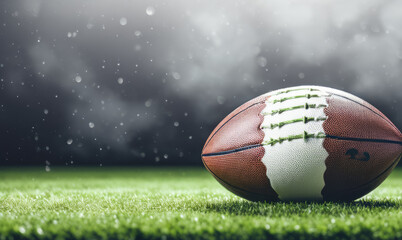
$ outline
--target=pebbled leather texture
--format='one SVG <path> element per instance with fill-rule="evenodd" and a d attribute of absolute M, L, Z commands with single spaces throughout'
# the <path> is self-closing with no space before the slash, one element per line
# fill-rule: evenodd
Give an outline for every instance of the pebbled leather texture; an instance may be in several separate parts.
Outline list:
<path fill-rule="evenodd" d="M 401 133 L 383 114 L 374 114 L 380 111 L 367 103 L 363 105 L 345 98 L 338 96 L 332 96 L 327 99 L 329 106 L 324 110 L 328 118 L 323 125 L 326 134 L 344 138 L 353 138 L 356 140 L 343 140 L 327 138 L 324 141 L 324 147 L 329 154 L 325 162 L 328 170 L 324 173 L 325 186 L 322 192 L 324 199 L 334 199 L 338 198 L 349 199 L 353 199 L 358 198 L 368 193 L 380 184 L 391 172 L 395 164 L 402 151 L 402 145 L 394 143 L 376 142 L 378 140 L 402 141 Z M 354 193 L 352 197 L 345 194 L 353 189 Z M 371 142 L 366 139 L 374 140 Z M 370 183 L 371 187 L 366 186 Z M 382 174 L 382 177 L 377 177 Z"/>

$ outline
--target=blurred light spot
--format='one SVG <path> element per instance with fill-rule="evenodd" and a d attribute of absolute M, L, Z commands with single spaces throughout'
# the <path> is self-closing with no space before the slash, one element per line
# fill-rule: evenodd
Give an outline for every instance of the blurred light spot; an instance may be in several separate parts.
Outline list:
<path fill-rule="evenodd" d="M 27 231 L 26 230 L 24 227 L 19 227 L 19 232 L 23 234 Z"/>
<path fill-rule="evenodd" d="M 146 8 L 146 14 L 150 16 L 154 15 L 155 13 L 155 8 L 151 6 L 150 6 Z"/>
<path fill-rule="evenodd" d="M 127 23 L 127 19 L 123 17 L 120 19 L 120 25 L 125 26 Z"/>
<path fill-rule="evenodd" d="M 76 76 L 75 79 L 76 82 L 79 83 L 83 80 L 82 79 L 81 76 Z"/>
<path fill-rule="evenodd" d="M 181 79 L 181 75 L 177 72 L 172 72 L 172 74 L 173 78 L 177 80 Z"/>
<path fill-rule="evenodd" d="M 220 104 L 224 104 L 225 102 L 225 97 L 221 96 L 218 96 L 217 98 L 217 102 Z"/>
<path fill-rule="evenodd" d="M 258 65 L 262 67 L 266 67 L 267 63 L 267 59 L 266 58 L 261 56 L 261 58 L 260 56 L 257 60 Z"/>
<path fill-rule="evenodd" d="M 148 99 L 145 103 L 146 108 L 147 107 L 151 107 L 152 105 L 152 99 Z"/>
<path fill-rule="evenodd" d="M 141 45 L 137 44 L 134 46 L 134 50 L 136 51 L 140 51 L 142 49 Z"/>

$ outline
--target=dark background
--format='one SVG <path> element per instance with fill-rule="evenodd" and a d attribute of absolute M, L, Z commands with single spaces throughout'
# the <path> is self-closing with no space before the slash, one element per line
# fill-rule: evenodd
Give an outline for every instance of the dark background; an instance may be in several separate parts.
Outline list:
<path fill-rule="evenodd" d="M 362 0 L 291 1 L 277 0 L 253 1 L 215 0 L 105 1 L 26 0 L 22 1 L 0 1 L 0 165 L 79 165 L 90 164 L 101 165 L 126 164 L 201 164 L 200 152 L 205 140 L 219 121 L 235 108 L 248 100 L 271 90 L 294 85 L 315 84 L 341 89 L 363 98 L 381 110 L 401 129 L 402 123 L 401 103 L 402 99 L 402 1 Z"/>

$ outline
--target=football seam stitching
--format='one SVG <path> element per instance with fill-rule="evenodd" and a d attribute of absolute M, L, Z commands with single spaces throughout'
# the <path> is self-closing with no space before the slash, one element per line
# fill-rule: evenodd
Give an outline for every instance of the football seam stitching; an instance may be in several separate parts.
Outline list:
<path fill-rule="evenodd" d="M 270 102 L 269 100 L 266 102 L 270 103 L 275 104 L 284 102 L 290 100 L 302 98 L 306 98 L 309 99 L 314 98 L 329 97 L 330 95 L 311 94 L 310 94 L 306 94 L 302 95 L 298 95 L 289 97 L 285 97 L 280 99 L 275 99 Z M 277 94 L 276 96 L 278 96 Z"/>
<path fill-rule="evenodd" d="M 314 117 L 310 117 L 304 116 L 305 117 L 294 119 L 288 120 L 276 123 L 272 123 L 267 126 L 261 126 L 261 129 L 271 129 L 280 128 L 284 126 L 289 124 L 294 123 L 302 122 L 306 124 L 307 123 L 313 121 L 323 121 L 327 120 L 327 116 Z"/>
<path fill-rule="evenodd" d="M 332 135 L 326 135 L 326 138 L 334 139 L 339 140 L 343 140 L 348 141 L 346 140 L 354 141 L 369 142 L 384 143 L 397 144 L 402 145 L 402 141 L 398 141 L 385 139 L 379 139 L 361 138 L 343 137 Z"/>
<path fill-rule="evenodd" d="M 213 156 L 217 156 L 229 154 L 237 152 L 239 152 L 255 148 L 260 147 L 265 145 L 262 144 L 256 144 L 254 145 L 250 145 L 243 147 L 230 150 L 222 151 L 216 153 L 212 153 L 202 154 L 203 157 Z"/>
<path fill-rule="evenodd" d="M 305 131 L 303 133 L 294 135 L 290 135 L 286 137 L 271 138 L 268 140 L 263 142 L 262 144 L 264 145 L 268 145 L 272 146 L 276 144 L 277 143 L 281 143 L 285 141 L 289 141 L 289 142 L 293 140 L 302 139 L 306 140 L 312 138 L 324 138 L 326 137 L 325 133 L 321 132 L 313 133 L 309 133 Z"/>
<path fill-rule="evenodd" d="M 400 133 L 399 129 L 388 119 L 383 117 L 383 116 L 372 109 L 357 101 L 342 95 L 337 94 L 330 91 L 325 90 L 323 91 L 317 88 L 296 88 L 298 89 L 294 89 L 283 91 L 278 92 L 271 95 L 272 96 L 276 96 L 287 93 L 295 91 L 304 91 L 302 90 L 316 91 L 323 92 L 346 99 L 355 103 L 369 110 L 384 120 L 389 124 L 396 130 Z"/>
<path fill-rule="evenodd" d="M 265 116 L 272 116 L 276 114 L 280 114 L 287 111 L 295 110 L 299 109 L 303 109 L 303 108 L 307 110 L 308 109 L 310 109 L 325 108 L 329 106 L 325 104 L 309 104 L 307 101 L 304 105 L 292 106 L 293 107 L 284 108 L 273 110 L 270 112 L 263 112 L 262 115 Z"/>
<path fill-rule="evenodd" d="M 320 135 L 320 133 L 316 134 L 308 134 L 306 131 L 302 134 L 289 136 L 291 137 L 293 136 L 298 138 L 288 139 L 283 139 L 283 137 L 281 142 L 279 139 L 273 139 L 274 141 L 277 140 L 279 141 L 272 144 L 273 143 L 267 143 L 267 142 L 260 144 L 244 146 L 244 147 L 234 149 L 230 150 L 213 153 L 202 154 L 203 157 L 216 156 L 229 154 L 244 151 L 250 149 L 256 148 L 260 146 L 267 146 L 275 144 L 279 142 L 280 143 L 287 140 L 290 141 L 298 139 L 317 138 L 326 138 L 338 140 L 343 141 L 353 141 L 368 142 L 381 143 L 398 144 L 402 145 L 402 141 L 397 141 L 382 139 L 375 139 L 355 138 L 341 137 L 330 135 Z M 298 137 L 302 135 L 304 136 L 302 137 Z"/>
<path fill-rule="evenodd" d="M 309 91 L 311 92 L 316 91 L 320 93 L 314 94 L 310 94 L 308 93 L 303 95 L 299 95 L 287 97 L 280 99 L 274 99 L 270 98 L 265 102 L 274 104 L 279 102 L 283 102 L 287 100 L 304 97 L 308 98 L 314 97 L 319 98 L 323 97 L 327 99 L 332 95 L 340 97 L 346 99 L 355 103 L 369 110 L 387 122 L 391 127 L 395 129 L 399 132 L 399 130 L 386 118 L 385 118 L 378 113 L 372 109 L 356 101 L 345 96 L 340 95 L 329 91 L 323 90 L 316 88 L 297 88 L 299 89 L 294 89 L 283 91 L 278 92 L 271 95 L 271 96 L 277 96 L 291 92 L 304 91 Z M 276 127 L 281 127 L 288 124 L 298 122 L 303 122 L 307 124 L 306 117 L 299 119 L 289 120 L 269 125 L 271 126 L 262 126 L 261 129 L 273 129 Z M 286 111 L 294 110 L 304 108 L 300 105 L 298 106 L 294 106 L 282 109 L 273 110 L 271 113 L 262 113 L 263 116 L 272 115 Z M 398 141 L 386 140 L 379 139 L 380 142 L 384 142 L 400 144 L 402 143 Z M 303 107 L 307 110 L 309 106 L 306 102 Z M 325 106 L 321 104 L 313 107 L 317 108 Z M 316 119 L 312 119 L 311 121 L 316 120 L 314 121 L 320 120 L 321 117 Z M 337 137 L 338 138 L 343 138 L 336 136 L 332 136 L 333 138 Z M 279 137 L 278 140 L 281 141 L 281 137 Z M 292 136 L 288 136 L 293 140 Z M 325 96 L 325 93 L 330 94 Z M 326 107 L 330 106 L 328 104 Z M 348 139 L 350 138 L 344 137 Z M 327 136 L 331 137 L 330 135 Z M 325 117 L 328 118 L 328 116 Z"/>

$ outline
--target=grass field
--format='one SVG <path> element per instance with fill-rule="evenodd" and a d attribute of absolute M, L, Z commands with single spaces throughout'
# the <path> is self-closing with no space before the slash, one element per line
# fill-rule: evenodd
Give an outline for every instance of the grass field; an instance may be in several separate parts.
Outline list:
<path fill-rule="evenodd" d="M 48 173 L 44 168 L 0 168 L 0 239 L 170 239 L 174 238 L 187 239 L 318 239 L 402 239 L 402 169 L 398 169 L 378 188 L 364 199 L 351 203 L 255 203 L 244 200 L 230 193 L 220 186 L 204 168 L 100 168 L 54 168 Z"/>

